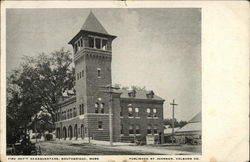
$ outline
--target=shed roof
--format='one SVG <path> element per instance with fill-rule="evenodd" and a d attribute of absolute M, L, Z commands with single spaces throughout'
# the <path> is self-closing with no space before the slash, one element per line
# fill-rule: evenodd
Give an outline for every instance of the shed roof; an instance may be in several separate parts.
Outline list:
<path fill-rule="evenodd" d="M 189 123 L 201 122 L 201 112 L 198 113 L 192 118 L 187 122 Z"/>
<path fill-rule="evenodd" d="M 197 131 L 201 131 L 201 123 L 199 122 L 195 123 L 189 123 L 187 124 L 183 127 L 177 130 L 176 132 L 184 132 Z"/>

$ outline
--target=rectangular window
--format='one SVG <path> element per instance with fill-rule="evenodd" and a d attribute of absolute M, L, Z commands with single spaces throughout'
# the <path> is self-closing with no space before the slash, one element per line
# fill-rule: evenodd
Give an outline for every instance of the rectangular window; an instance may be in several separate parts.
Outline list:
<path fill-rule="evenodd" d="M 93 37 L 89 37 L 89 47 L 91 48 L 95 48 L 94 45 L 94 38 Z"/>
<path fill-rule="evenodd" d="M 81 109 L 82 114 L 84 114 L 84 104 L 80 104 L 82 105 L 81 107 L 82 111 Z"/>
<path fill-rule="evenodd" d="M 120 117 L 122 117 L 123 116 L 122 109 L 120 112 Z"/>
<path fill-rule="evenodd" d="M 157 125 L 154 125 L 154 134 L 157 134 Z"/>
<path fill-rule="evenodd" d="M 77 73 L 77 81 L 79 78 L 79 73 Z"/>
<path fill-rule="evenodd" d="M 74 46 L 74 51 L 76 54 L 77 50 L 77 43 L 75 43 Z"/>
<path fill-rule="evenodd" d="M 77 44 L 78 46 L 78 52 L 80 49 L 80 42 L 79 40 Z"/>
<path fill-rule="evenodd" d="M 82 77 L 84 77 L 84 70 L 82 70 Z"/>
<path fill-rule="evenodd" d="M 121 123 L 121 132 L 119 133 L 124 134 L 123 129 L 123 125 Z"/>
<path fill-rule="evenodd" d="M 147 128 L 147 134 L 151 134 L 151 125 L 148 125 Z"/>
<path fill-rule="evenodd" d="M 79 80 L 81 77 L 81 71 L 79 74 Z"/>
<path fill-rule="evenodd" d="M 129 134 L 134 134 L 133 125 L 130 125 L 129 128 Z"/>
<path fill-rule="evenodd" d="M 76 117 L 76 112 L 77 114 L 75 106 L 73 109 L 73 117 Z"/>
<path fill-rule="evenodd" d="M 103 129 L 103 122 L 102 121 L 98 121 L 98 129 Z"/>
<path fill-rule="evenodd" d="M 103 39 L 102 42 L 102 50 L 107 50 L 107 40 Z"/>
<path fill-rule="evenodd" d="M 80 46 L 83 47 L 83 41 L 81 37 L 80 42 Z"/>
<path fill-rule="evenodd" d="M 129 107 L 128 110 L 128 116 L 131 117 L 133 116 L 132 110 L 133 111 L 132 107 Z"/>
<path fill-rule="evenodd" d="M 101 77 L 101 69 L 99 68 L 97 68 L 97 77 Z"/>
<path fill-rule="evenodd" d="M 140 126 L 138 125 L 136 125 L 136 134 L 140 134 Z"/>
<path fill-rule="evenodd" d="M 95 42 L 96 46 L 97 49 L 101 49 L 101 39 L 99 38 L 95 38 Z"/>
<path fill-rule="evenodd" d="M 82 113 L 82 109 L 80 104 L 79 106 L 79 113 L 81 116 Z"/>

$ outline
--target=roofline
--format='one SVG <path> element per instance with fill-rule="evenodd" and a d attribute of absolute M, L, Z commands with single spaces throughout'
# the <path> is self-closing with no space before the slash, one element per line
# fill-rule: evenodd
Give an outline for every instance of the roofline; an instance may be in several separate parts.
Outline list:
<path fill-rule="evenodd" d="M 151 102 L 155 102 L 162 103 L 166 101 L 163 99 L 148 99 L 134 98 L 133 97 L 129 98 L 122 98 L 121 96 L 121 100 L 129 101 L 134 100 L 138 101 Z"/>
<path fill-rule="evenodd" d="M 81 33 L 85 32 L 91 34 L 98 34 L 103 36 L 107 36 L 112 38 L 112 40 L 116 38 L 118 36 L 108 34 L 100 33 L 91 31 L 83 30 L 81 29 L 68 43 L 68 44 L 72 44 L 73 42 L 80 34 Z"/>
<path fill-rule="evenodd" d="M 76 102 L 76 96 L 74 96 L 65 100 L 60 103 L 58 103 L 57 102 L 56 107 L 68 105 L 73 103 Z"/>

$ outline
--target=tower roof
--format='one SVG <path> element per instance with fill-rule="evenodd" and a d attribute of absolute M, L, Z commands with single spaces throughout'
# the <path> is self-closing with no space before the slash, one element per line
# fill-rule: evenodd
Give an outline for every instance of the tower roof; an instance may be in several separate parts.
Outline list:
<path fill-rule="evenodd" d="M 107 36 L 111 38 L 112 38 L 112 40 L 116 38 L 116 36 L 108 34 L 108 32 L 106 30 L 95 16 L 92 12 L 90 12 L 81 29 L 69 42 L 69 44 L 72 44 L 80 37 L 81 33 L 86 32 L 96 33 L 99 34 Z"/>
<path fill-rule="evenodd" d="M 94 32 L 104 34 L 108 34 L 108 33 L 99 21 L 91 11 L 84 23 L 81 29 L 82 30 Z"/>

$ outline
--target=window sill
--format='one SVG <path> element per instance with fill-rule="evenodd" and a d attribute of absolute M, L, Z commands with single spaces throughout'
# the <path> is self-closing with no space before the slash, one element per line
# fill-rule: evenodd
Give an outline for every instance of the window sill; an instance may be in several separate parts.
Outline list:
<path fill-rule="evenodd" d="M 122 116 L 120 116 L 120 118 L 125 118 Z"/>
<path fill-rule="evenodd" d="M 127 117 L 130 118 L 135 118 L 133 117 Z"/>
<path fill-rule="evenodd" d="M 104 129 L 99 129 L 98 127 L 98 130 L 102 130 Z"/>
<path fill-rule="evenodd" d="M 141 118 L 139 117 L 134 117 L 137 118 Z"/>

